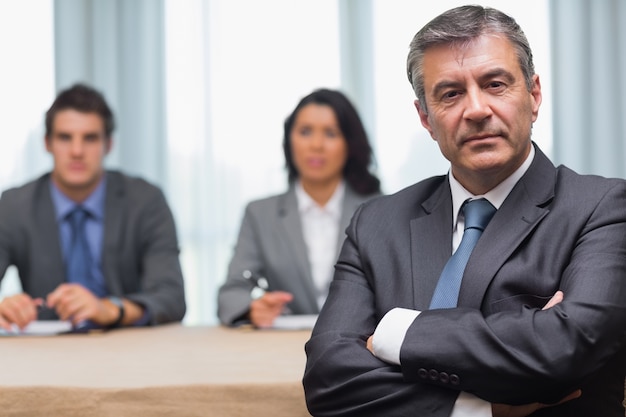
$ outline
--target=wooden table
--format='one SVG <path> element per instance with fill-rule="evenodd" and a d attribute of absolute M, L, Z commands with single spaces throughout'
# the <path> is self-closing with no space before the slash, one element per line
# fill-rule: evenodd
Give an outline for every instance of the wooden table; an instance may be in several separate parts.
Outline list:
<path fill-rule="evenodd" d="M 307 416 L 301 380 L 305 364 L 304 344 L 310 335 L 310 331 L 295 331 L 232 329 L 220 327 L 188 327 L 178 324 L 146 328 L 122 329 L 101 333 L 77 335 L 0 337 L 0 416 L 61 416 L 65 417 L 118 416 L 207 416 L 216 417 L 251 416 L 292 417 Z"/>

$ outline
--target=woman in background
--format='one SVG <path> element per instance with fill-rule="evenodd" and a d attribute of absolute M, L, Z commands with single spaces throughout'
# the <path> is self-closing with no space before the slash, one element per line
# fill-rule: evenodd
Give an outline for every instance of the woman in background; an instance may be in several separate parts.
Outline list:
<path fill-rule="evenodd" d="M 246 208 L 226 281 L 218 291 L 218 316 L 222 324 L 231 325 L 250 323 L 257 327 L 270 327 L 276 317 L 282 314 L 317 314 L 325 300 L 345 231 L 352 215 L 359 205 L 369 199 L 380 194 L 380 180 L 368 170 L 373 158 L 365 129 L 354 106 L 340 91 L 319 89 L 304 97 L 285 121 L 283 146 L 288 172 L 289 187 L 286 193 L 251 202 Z"/>

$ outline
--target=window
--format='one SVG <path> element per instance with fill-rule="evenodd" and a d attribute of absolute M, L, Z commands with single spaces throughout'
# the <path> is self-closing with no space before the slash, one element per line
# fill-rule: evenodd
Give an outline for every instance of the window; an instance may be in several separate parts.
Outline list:
<path fill-rule="evenodd" d="M 43 125 L 44 114 L 54 97 L 53 22 L 53 9 L 52 0 L 34 0 L 27 2 L 14 1 L 0 2 L 0 48 L 3 52 L 3 64 L 0 68 L 0 89 L 2 96 L 0 103 L 0 111 L 2 122 L 3 139 L 0 143 L 0 191 L 19 185 L 45 172 L 51 165 L 43 145 L 44 130 Z M 12 267 L 0 284 L 0 297 L 6 293 L 16 293 L 20 288 L 15 271 Z"/>

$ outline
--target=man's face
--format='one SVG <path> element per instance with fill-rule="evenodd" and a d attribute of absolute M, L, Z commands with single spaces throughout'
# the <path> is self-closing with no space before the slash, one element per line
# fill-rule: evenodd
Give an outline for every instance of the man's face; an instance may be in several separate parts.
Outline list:
<path fill-rule="evenodd" d="M 531 125 L 536 120 L 541 100 L 541 90 L 538 76 L 534 76 L 532 89 L 528 91 L 514 48 L 508 40 L 496 35 L 483 35 L 464 47 L 442 45 L 427 49 L 424 55 L 424 78 L 425 94 L 428 113 L 415 101 L 421 122 L 438 144 L 443 155 L 451 162 L 452 172 L 462 185 L 474 194 L 484 194 L 512 174 L 524 161 L 530 150 Z"/>
<path fill-rule="evenodd" d="M 111 139 L 106 137 L 102 118 L 97 113 L 85 113 L 69 109 L 58 112 L 54 118 L 50 136 L 46 138 L 46 150 L 53 155 L 54 163 L 52 178 L 56 185 L 69 197 L 76 200 L 82 200 L 94 190 L 102 177 L 104 171 L 103 164 L 104 158 L 111 148 Z"/>

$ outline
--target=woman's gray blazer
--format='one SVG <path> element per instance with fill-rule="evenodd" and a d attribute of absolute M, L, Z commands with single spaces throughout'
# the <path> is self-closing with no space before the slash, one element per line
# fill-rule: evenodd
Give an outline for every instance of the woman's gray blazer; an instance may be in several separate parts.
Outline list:
<path fill-rule="evenodd" d="M 229 325 L 237 324 L 240 320 L 245 322 L 251 300 L 252 282 L 243 277 L 243 272 L 248 270 L 267 279 L 270 290 L 280 290 L 292 293 L 295 299 L 287 306 L 292 314 L 317 314 L 319 310 L 317 303 L 317 291 L 314 284 L 301 225 L 296 196 L 294 187 L 290 187 L 286 193 L 251 202 L 246 208 L 233 256 L 229 265 L 227 279 L 218 292 L 218 316 L 222 324 Z M 363 196 L 346 187 L 341 216 L 337 246 L 337 256 L 345 236 L 344 232 L 354 212 L 359 205 L 378 194 Z"/>

